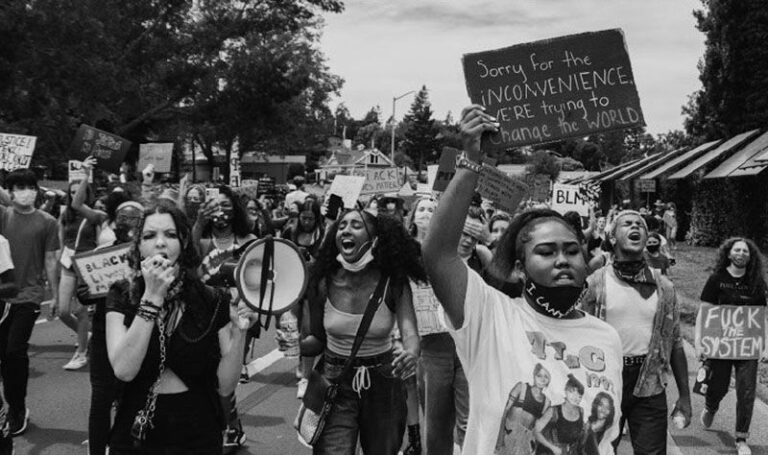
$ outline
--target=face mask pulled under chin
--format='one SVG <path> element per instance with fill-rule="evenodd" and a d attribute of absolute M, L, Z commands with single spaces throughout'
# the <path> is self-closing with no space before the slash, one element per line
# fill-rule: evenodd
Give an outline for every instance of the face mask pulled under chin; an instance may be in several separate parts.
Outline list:
<path fill-rule="evenodd" d="M 355 273 L 362 270 L 374 260 L 373 251 L 377 242 L 376 238 L 372 242 L 368 242 L 361 248 L 367 248 L 364 254 L 354 262 L 349 262 L 339 253 L 336 258 L 345 270 Z"/>
<path fill-rule="evenodd" d="M 570 286 L 558 287 L 552 287 L 546 286 L 536 283 L 529 278 L 527 278 L 524 285 L 524 292 L 536 306 L 542 309 L 549 315 L 556 318 L 564 318 L 568 316 L 576 306 L 582 294 L 586 289 L 586 285 L 581 287 Z"/>
<path fill-rule="evenodd" d="M 26 206 L 33 206 L 37 196 L 37 190 L 27 189 L 29 190 L 19 190 L 13 191 L 13 198 L 19 205 Z"/>

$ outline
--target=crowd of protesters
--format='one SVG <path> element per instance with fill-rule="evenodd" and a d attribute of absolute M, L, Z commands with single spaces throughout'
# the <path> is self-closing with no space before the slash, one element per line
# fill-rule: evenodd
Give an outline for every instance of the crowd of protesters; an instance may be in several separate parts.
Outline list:
<path fill-rule="evenodd" d="M 30 415 L 26 400 L 29 377 L 29 340 L 43 303 L 77 336 L 77 344 L 64 370 L 78 370 L 90 364 L 91 398 L 88 429 L 89 454 L 228 453 L 247 443 L 235 400 L 236 384 L 250 381 L 246 362 L 253 343 L 275 343 L 261 336 L 261 320 L 239 300 L 230 265 L 245 244 L 272 235 L 292 242 L 310 267 L 306 296 L 285 320 L 296 321 L 301 337 L 287 337 L 288 327 L 278 327 L 277 340 L 284 350 L 289 343 L 301 344 L 296 397 L 302 399 L 313 371 L 340 385 L 331 413 L 312 449 L 315 454 L 406 454 L 447 454 L 457 445 L 467 454 L 609 454 L 615 451 L 626 429 L 635 454 L 665 454 L 670 411 L 667 407 L 667 377 L 673 377 L 678 399 L 672 412 L 683 428 L 691 422 L 688 368 L 680 331 L 679 303 L 671 278 L 675 263 L 677 224 L 675 203 L 661 203 L 633 210 L 625 200 L 605 212 L 593 207 L 588 217 L 552 211 L 545 204 L 528 201 L 514 214 L 490 208 L 474 191 L 478 181 L 481 134 L 497 129 L 496 121 L 476 105 L 462 112 L 461 129 L 465 144 L 455 175 L 442 196 L 422 195 L 409 201 L 395 195 L 376 197 L 346 209 L 338 196 L 309 194 L 298 177 L 283 198 L 276 193 L 245 195 L 225 185 L 190 184 L 185 178 L 177 188 L 156 184 L 152 168 L 144 169 L 140 186 L 118 179 L 104 189 L 87 183 L 94 171 L 95 159 L 84 161 L 85 181 L 71 182 L 62 198 L 40 188 L 33 171 L 11 171 L 0 194 L 0 301 L 0 368 L 4 394 L 0 454 L 11 452 L 12 437 L 26 433 Z M 766 305 L 766 287 L 759 249 L 747 238 L 732 238 L 726 241 L 700 299 L 715 305 Z M 735 436 L 739 455 L 747 455 L 758 360 L 703 359 L 711 375 L 701 425 L 710 428 L 735 368 L 737 404 Z M 106 297 L 93 298 L 73 269 L 72 255 L 130 242 L 129 262 L 134 278 L 113 284 Z M 372 295 L 381 297 L 361 338 L 356 336 Z"/>

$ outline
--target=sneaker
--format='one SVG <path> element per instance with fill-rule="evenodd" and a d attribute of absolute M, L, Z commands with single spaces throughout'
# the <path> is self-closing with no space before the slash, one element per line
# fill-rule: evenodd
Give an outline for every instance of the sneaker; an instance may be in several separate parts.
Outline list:
<path fill-rule="evenodd" d="M 703 427 L 707 429 L 711 427 L 713 421 L 714 415 L 715 414 L 711 412 L 706 409 L 704 409 L 701 414 L 700 420 Z"/>
<path fill-rule="evenodd" d="M 82 352 L 76 351 L 71 359 L 68 363 L 63 366 L 63 369 L 72 371 L 74 370 L 78 370 L 82 368 L 87 365 L 88 361 L 86 353 Z"/>
<path fill-rule="evenodd" d="M 303 399 L 304 396 L 308 385 L 308 380 L 305 378 L 301 378 L 297 383 L 297 393 L 296 395 L 299 400 Z"/>
<path fill-rule="evenodd" d="M 238 428 L 228 427 L 224 433 L 224 440 L 223 445 L 224 453 L 232 453 L 238 449 L 244 446 L 247 438 L 243 430 Z"/>
<path fill-rule="evenodd" d="M 10 412 L 8 414 L 8 419 L 10 435 L 15 437 L 21 435 L 26 432 L 29 420 L 29 409 L 25 407 L 24 411 L 16 413 Z"/>
<path fill-rule="evenodd" d="M 750 447 L 747 445 L 746 441 L 741 440 L 736 442 L 736 446 L 738 455 L 751 455 L 752 453 Z"/>
<path fill-rule="evenodd" d="M 250 381 L 250 377 L 248 373 L 247 366 L 243 366 L 241 372 L 239 382 L 241 384 L 245 384 L 249 382 Z"/>

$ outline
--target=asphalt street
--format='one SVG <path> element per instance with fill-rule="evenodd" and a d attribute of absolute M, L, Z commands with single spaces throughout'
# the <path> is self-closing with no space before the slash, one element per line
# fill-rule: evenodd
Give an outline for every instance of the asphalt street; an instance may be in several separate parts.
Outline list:
<path fill-rule="evenodd" d="M 31 413 L 30 425 L 26 434 L 15 439 L 16 455 L 87 455 L 87 417 L 90 395 L 88 367 L 74 373 L 61 369 L 74 352 L 75 337 L 57 320 L 51 321 L 41 318 L 35 327 L 30 346 L 31 365 L 28 403 Z M 256 342 L 252 361 L 249 366 L 252 381 L 238 387 L 237 395 L 243 424 L 248 437 L 247 446 L 237 453 L 266 455 L 309 454 L 309 450 L 299 443 L 292 425 L 298 405 L 296 398 L 296 360 L 285 358 L 278 350 L 273 331 L 268 331 Z M 710 430 L 704 430 L 697 419 L 703 407 L 703 396 L 693 395 L 694 420 L 689 428 L 679 430 L 670 425 L 668 453 L 689 455 L 736 454 L 733 435 L 735 416 L 735 394 L 732 390 L 725 398 Z M 755 406 L 750 443 L 755 455 L 768 454 L 768 406 L 758 400 Z M 692 349 L 686 345 L 689 357 L 690 381 L 692 385 L 698 362 L 694 361 Z M 619 455 L 632 454 L 632 448 L 626 439 L 619 447 Z M 668 395 L 671 411 L 676 397 L 676 388 L 672 380 Z"/>

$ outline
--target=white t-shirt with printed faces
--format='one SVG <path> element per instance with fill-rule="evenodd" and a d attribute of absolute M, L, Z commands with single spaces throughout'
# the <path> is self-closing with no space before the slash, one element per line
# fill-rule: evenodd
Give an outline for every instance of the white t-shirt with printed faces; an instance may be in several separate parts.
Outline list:
<path fill-rule="evenodd" d="M 6 237 L 0 235 L 0 275 L 6 271 L 14 268 L 14 267 L 11 255 L 9 243 Z"/>
<path fill-rule="evenodd" d="M 468 278 L 463 327 L 450 331 L 456 343 L 456 349 L 469 383 L 470 393 L 470 406 L 468 426 L 463 450 L 465 454 L 515 454 L 524 452 L 513 446 L 495 452 L 502 428 L 505 407 L 511 391 L 517 383 L 534 384 L 534 371 L 539 363 L 549 374 L 549 381 L 542 389 L 551 406 L 561 405 L 565 399 L 565 386 L 570 374 L 583 386 L 584 393 L 579 404 L 584 421 L 584 432 L 588 431 L 590 415 L 601 414 L 602 429 L 597 437 L 591 436 L 601 455 L 614 453 L 610 443 L 618 436 L 622 387 L 622 372 L 623 364 L 621 342 L 614 328 L 597 318 L 587 315 L 577 319 L 555 319 L 538 313 L 522 298 L 512 299 L 485 283 L 477 273 L 468 269 Z M 600 397 L 601 407 L 593 406 L 596 396 Z M 613 417 L 610 422 L 606 416 L 611 407 Z M 446 316 L 447 327 L 453 328 Z"/>

